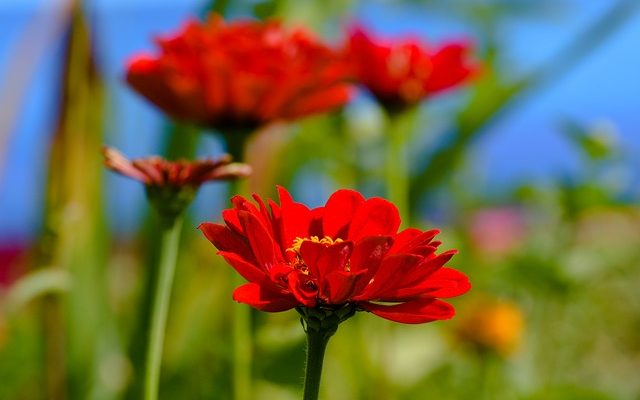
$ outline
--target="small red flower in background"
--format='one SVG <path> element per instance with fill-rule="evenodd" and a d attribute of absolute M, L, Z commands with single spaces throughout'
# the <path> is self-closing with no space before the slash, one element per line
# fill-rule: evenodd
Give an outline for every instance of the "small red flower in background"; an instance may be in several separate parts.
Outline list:
<path fill-rule="evenodd" d="M 12 242 L 10 243 L 0 243 L 0 290 L 4 287 L 8 287 L 25 272 L 26 268 L 25 256 L 27 256 L 28 248 L 28 243 Z"/>
<path fill-rule="evenodd" d="M 479 70 L 479 66 L 467 58 L 472 46 L 466 42 L 450 42 L 437 49 L 431 49 L 416 40 L 394 41 L 384 41 L 373 38 L 360 27 L 356 27 L 351 31 L 347 51 L 357 80 L 369 90 L 383 106 L 392 109 L 414 104 L 426 97 L 460 85 L 475 76 Z"/>
<path fill-rule="evenodd" d="M 411 228 L 398 232 L 400 221 L 397 207 L 382 198 L 364 199 L 357 191 L 339 190 L 331 196 L 324 207 L 312 209 L 294 201 L 286 190 L 279 188 L 280 205 L 269 200 L 269 210 L 261 198 L 254 195 L 257 206 L 240 196 L 232 198 L 234 208 L 223 211 L 224 224 L 204 223 L 199 227 L 229 264 L 249 282 L 234 291 L 234 299 L 263 311 L 278 312 L 301 306 L 311 308 L 339 308 L 348 304 L 390 320 L 405 323 L 421 323 L 450 318 L 454 315 L 454 307 L 438 298 L 448 298 L 464 294 L 470 287 L 467 276 L 453 269 L 444 267 L 456 251 L 451 251 L 435 254 L 440 243 L 433 239 L 439 231 L 433 230 L 424 232 Z"/>
<path fill-rule="evenodd" d="M 134 89 L 172 117 L 182 120 L 220 129 L 254 129 L 276 120 L 293 120 L 312 114 L 324 112 L 340 106 L 349 100 L 350 87 L 345 82 L 348 76 L 348 67 L 338 54 L 301 29 L 286 31 L 279 22 L 242 21 L 226 22 L 219 16 L 214 15 L 204 22 L 191 21 L 179 32 L 173 36 L 156 39 L 161 52 L 158 56 L 138 55 L 129 63 L 126 80 Z"/>
<path fill-rule="evenodd" d="M 139 181 L 148 186 L 171 186 L 175 187 L 192 186 L 198 186 L 207 181 L 237 179 L 251 174 L 251 168 L 248 164 L 236 163 L 231 163 L 231 156 L 226 154 L 216 159 L 212 159 L 193 161 L 180 160 L 176 161 L 169 161 L 157 156 L 145 158 L 130 160 L 113 148 L 106 147 L 102 149 L 105 157 L 105 164 L 109 169 Z"/>

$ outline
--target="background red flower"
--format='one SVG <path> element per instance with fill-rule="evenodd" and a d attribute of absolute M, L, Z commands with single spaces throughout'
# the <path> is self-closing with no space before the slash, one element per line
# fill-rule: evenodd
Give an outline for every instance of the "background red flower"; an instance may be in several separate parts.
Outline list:
<path fill-rule="evenodd" d="M 230 180 L 245 177 L 251 174 L 251 166 L 241 163 L 232 163 L 231 155 L 225 154 L 216 159 L 211 159 L 191 161 L 184 160 L 170 161 L 158 156 L 130 160 L 113 148 L 106 147 L 102 150 L 105 157 L 105 165 L 110 169 L 118 173 L 139 181 L 146 185 L 153 186 L 172 186 L 176 187 L 189 186 L 200 186 L 203 182 L 218 180 Z"/>
<path fill-rule="evenodd" d="M 456 252 L 435 253 L 441 242 L 433 240 L 438 232 L 434 230 L 424 232 L 413 228 L 397 232 L 401 222 L 395 206 L 382 198 L 365 199 L 357 191 L 339 190 L 331 196 L 324 207 L 312 209 L 294 201 L 286 190 L 279 188 L 280 205 L 270 200 L 268 209 L 261 197 L 253 196 L 258 206 L 239 196 L 233 198 L 233 208 L 223 211 L 224 224 L 204 223 L 199 227 L 208 239 L 219 249 L 219 254 L 249 282 L 235 290 L 233 299 L 264 311 L 283 311 L 299 306 L 310 307 L 340 307 L 348 303 L 387 319 L 405 323 L 420 323 L 451 318 L 454 314 L 453 306 L 438 299 L 459 296 L 470 289 L 466 275 L 444 266 Z"/>
<path fill-rule="evenodd" d="M 386 107 L 401 107 L 416 103 L 425 97 L 457 86 L 469 80 L 479 71 L 479 65 L 468 59 L 471 48 L 469 42 L 448 42 L 435 50 L 416 40 L 385 40 L 374 38 L 361 27 L 351 29 L 347 51 L 357 80 L 363 85 Z"/>
<path fill-rule="evenodd" d="M 172 117 L 182 120 L 220 129 L 252 129 L 275 120 L 292 120 L 338 107 L 348 101 L 350 89 L 345 80 L 349 72 L 346 64 L 337 53 L 317 40 L 309 33 L 301 29 L 287 30 L 277 21 L 264 22 L 248 20 L 226 22 L 219 16 L 213 15 L 205 22 L 190 21 L 178 34 L 157 39 L 160 52 L 158 56 L 138 55 L 128 65 L 127 80 L 134 89 Z"/>

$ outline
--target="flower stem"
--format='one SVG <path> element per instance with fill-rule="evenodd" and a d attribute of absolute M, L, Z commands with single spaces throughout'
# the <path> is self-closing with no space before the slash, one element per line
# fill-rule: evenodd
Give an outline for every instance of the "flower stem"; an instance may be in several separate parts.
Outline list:
<path fill-rule="evenodd" d="M 356 311 L 356 307 L 350 304 L 346 304 L 339 308 L 317 308 L 297 307 L 296 309 L 301 316 L 301 323 L 307 335 L 307 353 L 305 369 L 304 394 L 303 400 L 317 400 L 318 397 L 325 350 L 330 337 L 334 335 L 338 328 L 339 324 L 343 322 L 354 315 Z"/>
<path fill-rule="evenodd" d="M 166 323 L 176 262 L 182 222 L 182 215 L 174 218 L 163 219 L 161 229 L 161 246 L 158 272 L 153 287 L 154 292 L 150 328 L 145 361 L 144 400 L 156 400 L 158 396 L 158 389 Z"/>
<path fill-rule="evenodd" d="M 307 331 L 307 349 L 304 388 L 303 400 L 316 400 L 318 399 L 323 363 L 325 352 L 330 336 L 323 331 L 316 331 L 309 329 Z"/>
<path fill-rule="evenodd" d="M 251 398 L 252 366 L 252 350 L 253 340 L 251 330 L 251 310 L 243 304 L 234 304 L 235 308 L 232 321 L 233 339 L 233 356 L 234 360 L 233 369 L 234 400 L 248 400 Z M 239 284 L 240 282 L 234 282 Z"/>
<path fill-rule="evenodd" d="M 410 185 L 410 169 L 407 145 L 407 139 L 409 138 L 416 114 L 416 107 L 402 111 L 391 111 L 387 112 L 387 130 L 386 135 L 388 139 L 386 149 L 387 151 L 385 161 L 385 180 L 388 200 L 395 204 L 398 208 L 402 222 L 407 225 L 410 221 L 409 189 Z"/>

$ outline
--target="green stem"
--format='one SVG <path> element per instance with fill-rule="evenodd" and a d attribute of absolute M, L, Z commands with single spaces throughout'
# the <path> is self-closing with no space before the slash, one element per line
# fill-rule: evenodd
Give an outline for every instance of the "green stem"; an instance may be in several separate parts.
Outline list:
<path fill-rule="evenodd" d="M 303 400 L 318 400 L 318 398 L 325 351 L 330 337 L 324 330 L 316 331 L 311 329 L 307 329 L 307 349 Z"/>
<path fill-rule="evenodd" d="M 144 400 L 156 400 L 158 396 L 158 390 L 165 329 L 177 256 L 179 242 L 182 223 L 182 215 L 178 217 L 164 220 L 161 229 L 161 250 L 157 278 L 154 284 L 154 291 L 150 330 L 145 362 L 144 395 Z"/>
<path fill-rule="evenodd" d="M 330 337 L 334 335 L 338 328 L 339 324 L 343 322 L 355 314 L 356 310 L 355 306 L 351 304 L 346 304 L 339 308 L 317 308 L 297 307 L 296 309 L 301 316 L 301 323 L 307 335 L 307 355 L 305 369 L 304 393 L 303 400 L 317 400 L 318 397 L 325 350 Z"/>
<path fill-rule="evenodd" d="M 234 304 L 235 309 L 232 318 L 233 340 L 233 356 L 234 360 L 233 369 L 233 376 L 234 398 L 237 400 L 246 400 L 251 399 L 252 365 L 252 346 L 253 342 L 251 330 L 251 310 L 243 304 Z M 245 282 L 234 279 L 234 283 L 239 285 Z"/>
<path fill-rule="evenodd" d="M 387 112 L 387 118 L 386 135 L 388 139 L 386 148 L 385 167 L 385 180 L 388 200 L 395 204 L 399 211 L 402 222 L 406 224 L 410 223 L 410 205 L 409 201 L 410 179 L 410 166 L 407 145 L 413 126 L 416 113 L 415 107 L 401 112 Z"/>

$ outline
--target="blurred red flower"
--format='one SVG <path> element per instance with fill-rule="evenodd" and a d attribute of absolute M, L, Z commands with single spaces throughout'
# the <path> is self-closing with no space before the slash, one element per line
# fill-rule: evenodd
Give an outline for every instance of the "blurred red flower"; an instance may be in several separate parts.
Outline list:
<path fill-rule="evenodd" d="M 400 221 L 397 207 L 382 198 L 365 199 L 357 191 L 339 190 L 331 196 L 324 207 L 312 209 L 294 201 L 286 190 L 279 188 L 280 205 L 269 200 L 270 212 L 260 197 L 253 195 L 258 206 L 239 196 L 232 198 L 233 208 L 223 211 L 223 217 L 226 224 L 204 223 L 199 227 L 230 265 L 249 282 L 234 290 L 234 299 L 263 311 L 276 312 L 298 307 L 337 309 L 349 304 L 357 309 L 371 312 L 383 318 L 404 323 L 421 323 L 450 318 L 455 314 L 452 305 L 438 299 L 458 296 L 469 290 L 470 285 L 466 276 L 454 269 L 443 267 L 456 252 L 451 251 L 435 254 L 440 242 L 433 240 L 438 231 L 434 230 L 424 232 L 411 228 L 398 232 Z"/>
<path fill-rule="evenodd" d="M 432 49 L 416 40 L 386 41 L 374 38 L 360 27 L 351 29 L 347 51 L 356 79 L 370 91 L 382 105 L 389 109 L 397 109 L 414 104 L 426 97 L 460 85 L 475 76 L 479 70 L 479 65 L 467 58 L 472 46 L 467 42 L 450 42 L 437 49 Z"/>
<path fill-rule="evenodd" d="M 276 120 L 292 120 L 338 107 L 348 101 L 350 88 L 345 82 L 348 77 L 348 65 L 336 52 L 315 39 L 311 34 L 301 29 L 285 30 L 278 21 L 263 22 L 249 20 L 226 22 L 218 15 L 213 15 L 205 22 L 191 21 L 176 35 L 156 39 L 161 52 L 158 56 L 138 55 L 131 60 L 127 69 L 127 81 L 137 91 L 169 115 L 177 119 L 223 130 L 254 129 Z"/>
<path fill-rule="evenodd" d="M 130 160 L 113 148 L 106 147 L 102 150 L 105 157 L 105 165 L 110 169 L 123 175 L 139 181 L 148 186 L 172 186 L 176 187 L 189 186 L 198 186 L 207 181 L 236 179 L 250 175 L 251 169 L 250 165 L 239 163 L 231 163 L 231 156 L 226 154 L 216 159 L 212 159 L 193 161 L 180 160 L 176 161 L 169 161 L 157 156 L 145 158 Z"/>
<path fill-rule="evenodd" d="M 8 287 L 25 272 L 26 268 L 25 258 L 28 250 L 27 243 L 15 242 L 9 243 L 0 243 L 0 290 L 4 287 Z"/>

